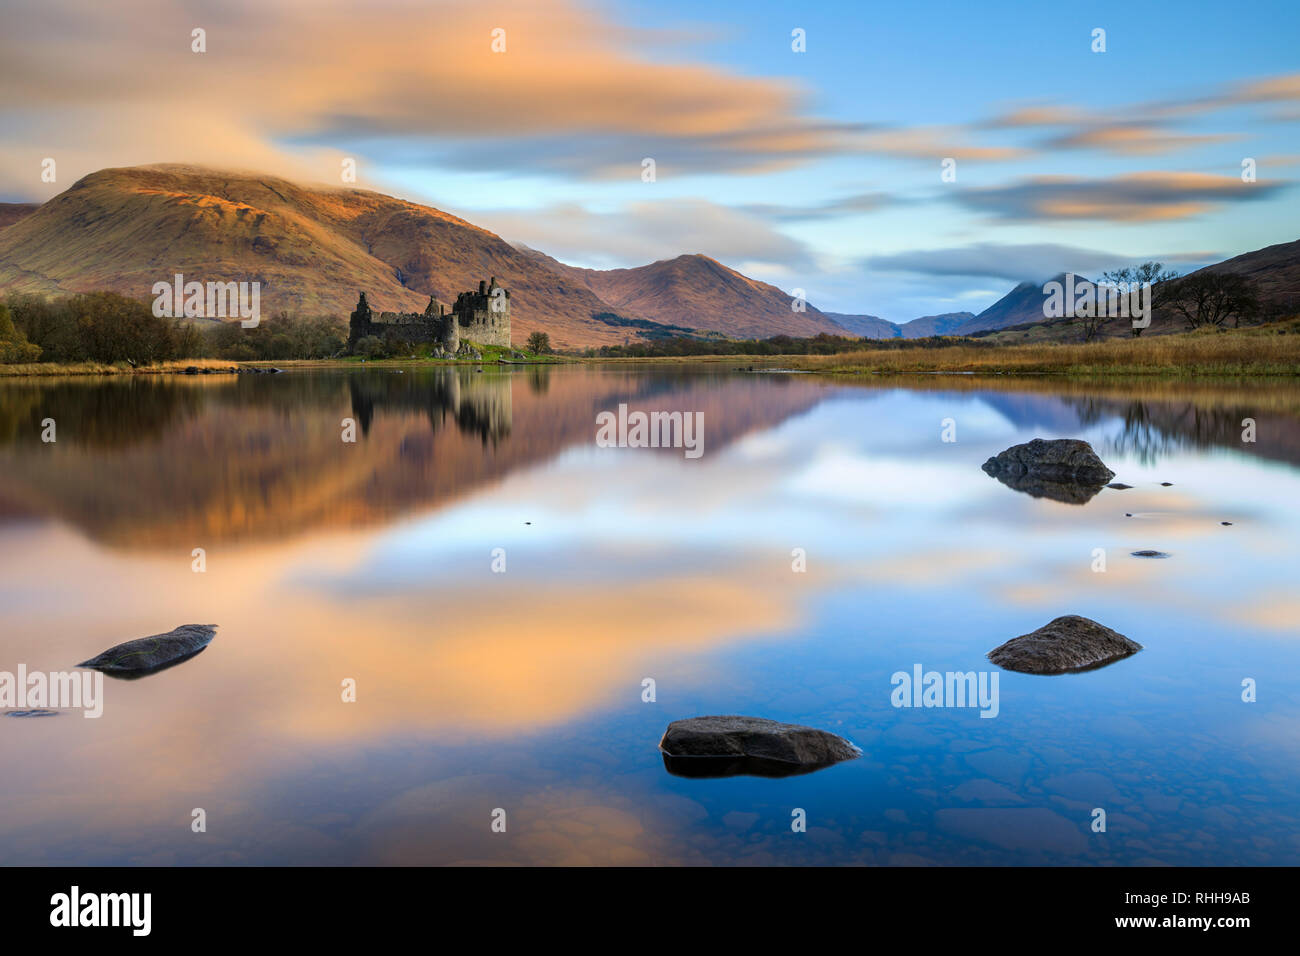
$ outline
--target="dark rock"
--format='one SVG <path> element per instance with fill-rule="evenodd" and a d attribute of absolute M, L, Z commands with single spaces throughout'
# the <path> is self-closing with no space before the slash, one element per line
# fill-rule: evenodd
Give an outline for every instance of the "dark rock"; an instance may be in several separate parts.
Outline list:
<path fill-rule="evenodd" d="M 1154 550 L 1140 550 L 1130 553 L 1134 556 L 1144 558 L 1167 558 L 1171 556 L 1167 553 Z"/>
<path fill-rule="evenodd" d="M 1131 489 L 1133 486 L 1120 482 L 1113 482 L 1105 486 L 1109 488 L 1119 490 L 1124 490 Z"/>
<path fill-rule="evenodd" d="M 203 650 L 215 636 L 216 625 L 190 625 L 181 626 L 169 632 L 130 641 L 115 646 L 76 666 L 96 669 L 110 675 L 143 676 L 188 659 Z"/>
<path fill-rule="evenodd" d="M 198 367 L 194 366 L 189 366 L 184 369 L 183 374 L 188 375 L 197 375 L 200 371 Z"/>
<path fill-rule="evenodd" d="M 1170 487 L 1174 483 L 1168 482 L 1161 482 L 1161 486 L 1166 487 Z"/>
<path fill-rule="evenodd" d="M 843 738 L 822 730 L 755 717 L 729 715 L 696 717 L 671 722 L 659 743 L 667 770 L 681 776 L 727 776 L 745 774 L 764 776 L 783 776 L 810 771 L 861 755 L 861 750 Z"/>
<path fill-rule="evenodd" d="M 1221 525 L 1226 526 L 1230 526 L 1234 523 L 1227 521 L 1223 521 L 1222 520 Z"/>
<path fill-rule="evenodd" d="M 987 460 L 982 467 L 985 472 L 1009 487 L 1036 497 L 1042 497 L 1073 504 L 1083 504 L 1090 500 L 1114 477 L 1114 473 L 1104 465 L 1087 442 L 1075 439 L 1060 439 L 1052 440 L 1034 439 L 1029 442 L 1014 446 Z"/>
<path fill-rule="evenodd" d="M 1076 615 L 1068 615 L 1057 618 L 1035 631 L 1012 639 L 996 648 L 987 655 L 991 662 L 1007 670 L 1036 674 L 1057 674 L 1095 669 L 1129 656 L 1141 649 L 1141 645 L 1095 621 Z"/>

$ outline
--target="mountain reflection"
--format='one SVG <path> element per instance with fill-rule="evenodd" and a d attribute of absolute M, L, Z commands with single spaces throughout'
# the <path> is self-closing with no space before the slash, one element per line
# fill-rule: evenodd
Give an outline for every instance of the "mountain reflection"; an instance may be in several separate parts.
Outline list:
<path fill-rule="evenodd" d="M 901 384 L 920 385 L 931 392 L 970 393 L 1018 428 L 1040 430 L 1043 437 L 1067 437 L 1089 426 L 1110 426 L 1108 434 L 1095 445 L 1099 454 L 1131 455 L 1144 465 L 1154 465 L 1174 450 L 1218 448 L 1300 466 L 1300 387 L 1294 381 L 1258 380 L 1233 381 L 1055 380 L 952 378 L 937 390 L 933 379 L 898 376 L 881 383 L 854 383 L 857 388 L 892 389 Z M 1255 421 L 1256 442 L 1242 441 L 1245 418 Z"/>
<path fill-rule="evenodd" d="M 596 414 L 626 401 L 641 409 L 703 411 L 711 454 L 752 430 L 769 428 L 819 402 L 828 389 L 810 378 L 772 389 L 752 378 L 718 377 L 697 371 L 645 374 L 626 369 L 519 369 L 463 368 L 292 372 L 279 375 L 104 379 L 0 385 L 0 519 L 53 517 L 68 522 L 95 540 L 118 546 L 157 549 L 246 540 L 268 540 L 311 531 L 372 526 L 458 499 L 521 468 L 535 466 L 570 448 L 594 443 Z M 57 442 L 41 441 L 42 420 L 57 422 Z M 356 441 L 346 441 L 348 418 L 355 422 Z M 654 449 L 645 453 L 681 457 L 676 449 Z"/>

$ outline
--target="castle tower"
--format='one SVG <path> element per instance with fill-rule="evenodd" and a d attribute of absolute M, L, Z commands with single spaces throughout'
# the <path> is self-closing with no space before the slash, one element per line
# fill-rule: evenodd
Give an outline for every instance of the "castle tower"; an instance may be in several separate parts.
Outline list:
<path fill-rule="evenodd" d="M 368 304 L 364 290 L 362 291 L 356 308 L 350 317 L 348 347 L 350 351 L 354 351 L 356 344 L 360 339 L 372 334 L 371 326 L 372 322 L 372 312 Z"/>
<path fill-rule="evenodd" d="M 453 355 L 459 350 L 460 342 L 460 335 L 458 315 L 454 312 L 449 314 L 442 315 L 439 320 L 438 341 L 442 348 Z"/>

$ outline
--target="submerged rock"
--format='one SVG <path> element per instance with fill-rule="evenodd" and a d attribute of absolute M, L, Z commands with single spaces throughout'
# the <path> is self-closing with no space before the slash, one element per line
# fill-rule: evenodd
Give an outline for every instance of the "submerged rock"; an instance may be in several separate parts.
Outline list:
<path fill-rule="evenodd" d="M 1011 639 L 987 654 L 992 663 L 1007 670 L 1036 674 L 1055 674 L 1095 669 L 1131 655 L 1142 649 L 1141 645 L 1111 629 L 1082 616 L 1069 615 L 1059 617 L 1033 632 Z"/>
<path fill-rule="evenodd" d="M 1124 490 L 1131 489 L 1133 486 L 1120 482 L 1114 482 L 1105 486 L 1109 488 L 1119 490 Z"/>
<path fill-rule="evenodd" d="M 1167 553 L 1150 549 L 1131 552 L 1132 556 L 1144 558 L 1167 558 L 1171 556 Z"/>
<path fill-rule="evenodd" d="M 76 666 L 96 669 L 111 675 L 142 676 L 187 659 L 204 649 L 215 636 L 216 625 L 202 625 L 190 624 L 178 627 L 172 631 L 126 642 L 111 648 Z"/>
<path fill-rule="evenodd" d="M 987 460 L 982 467 L 985 472 L 1015 490 L 1039 497 L 1075 504 L 1084 504 L 1097 494 L 1114 476 L 1086 441 L 1074 439 L 1034 440 L 1016 445 Z"/>
<path fill-rule="evenodd" d="M 740 775 L 783 776 L 808 772 L 861 755 L 861 750 L 843 737 L 814 728 L 753 717 L 730 715 L 697 717 L 671 722 L 659 743 L 666 769 L 680 776 L 707 777 Z"/>
<path fill-rule="evenodd" d="M 27 710 L 13 710 L 4 712 L 5 716 L 9 717 L 22 718 L 57 716 L 57 711 L 45 709 L 29 709 Z"/>

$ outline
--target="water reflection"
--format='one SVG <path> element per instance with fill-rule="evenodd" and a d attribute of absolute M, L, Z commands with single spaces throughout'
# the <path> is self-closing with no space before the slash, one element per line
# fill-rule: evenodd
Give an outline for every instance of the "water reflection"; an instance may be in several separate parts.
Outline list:
<path fill-rule="evenodd" d="M 1300 472 L 1284 463 L 1300 405 L 1294 386 L 940 382 L 845 385 L 813 379 L 622 367 L 308 374 L 138 382 L 0 385 L 0 605 L 0 670 L 66 668 L 105 647 L 188 620 L 219 620 L 222 637 L 181 669 L 108 688 L 101 720 L 4 721 L 5 756 L 27 772 L 4 777 L 0 838 L 12 863 L 871 863 L 1286 863 L 1299 851 L 1294 570 L 1300 558 Z M 987 650 L 1064 612 L 1102 619 L 1145 646 L 1122 666 L 1046 680 L 1004 672 L 998 719 L 956 709 L 893 709 L 889 676 L 898 669 L 981 670 Z M 830 771 L 788 777 L 673 775 L 656 747 L 666 721 L 706 713 L 747 713 L 825 728 L 860 743 L 865 755 Z M 1081 507 L 1007 492 L 979 470 L 988 455 L 1034 436 L 1086 438 L 1131 489 L 1104 489 Z M 705 411 L 706 455 L 690 462 L 679 451 L 595 448 L 595 414 L 618 406 Z M 1133 403 L 1169 442 L 1154 463 L 1123 441 Z M 1262 440 L 1249 447 L 1211 424 L 1213 409 L 1255 413 Z M 1240 679 L 1263 674 L 1270 693 L 1244 705 Z M 808 839 L 789 838 L 792 806 L 809 807 Z M 38 440 L 50 407 L 61 417 L 56 445 Z M 508 839 L 488 829 L 494 807 L 510 812 Z M 1089 832 L 1092 807 L 1108 807 L 1105 839 Z M 191 834 L 189 812 L 206 807 L 210 832 Z M 956 418 L 961 441 L 941 443 L 939 422 Z M 361 438 L 343 443 L 340 422 L 356 418 Z M 1146 548 L 1176 554 L 1166 562 L 1131 556 Z M 192 570 L 193 548 L 207 549 L 206 572 Z M 356 681 L 356 704 L 340 699 L 344 679 Z M 1095 548 L 1110 555 L 1105 574 L 1093 570 Z M 657 681 L 657 700 L 642 700 L 644 678 Z"/>
<path fill-rule="evenodd" d="M 812 383 L 765 391 L 763 403 L 751 400 L 762 386 L 750 382 L 724 404 L 701 375 L 568 372 L 561 387 L 549 389 L 550 372 L 428 368 L 327 374 L 115 380 L 0 385 L 0 422 L 5 423 L 0 458 L 6 480 L 0 494 L 0 515 L 47 516 L 70 522 L 96 539 L 122 547 L 171 548 L 203 542 L 267 539 L 326 528 L 379 525 L 411 512 L 431 509 L 573 447 L 593 443 L 596 414 L 626 401 L 646 410 L 702 409 L 709 418 L 711 447 L 722 448 L 745 433 L 772 425 L 815 404 L 825 392 Z M 57 443 L 41 442 L 42 420 L 57 421 Z M 345 443 L 344 419 L 355 419 L 363 440 Z"/>

